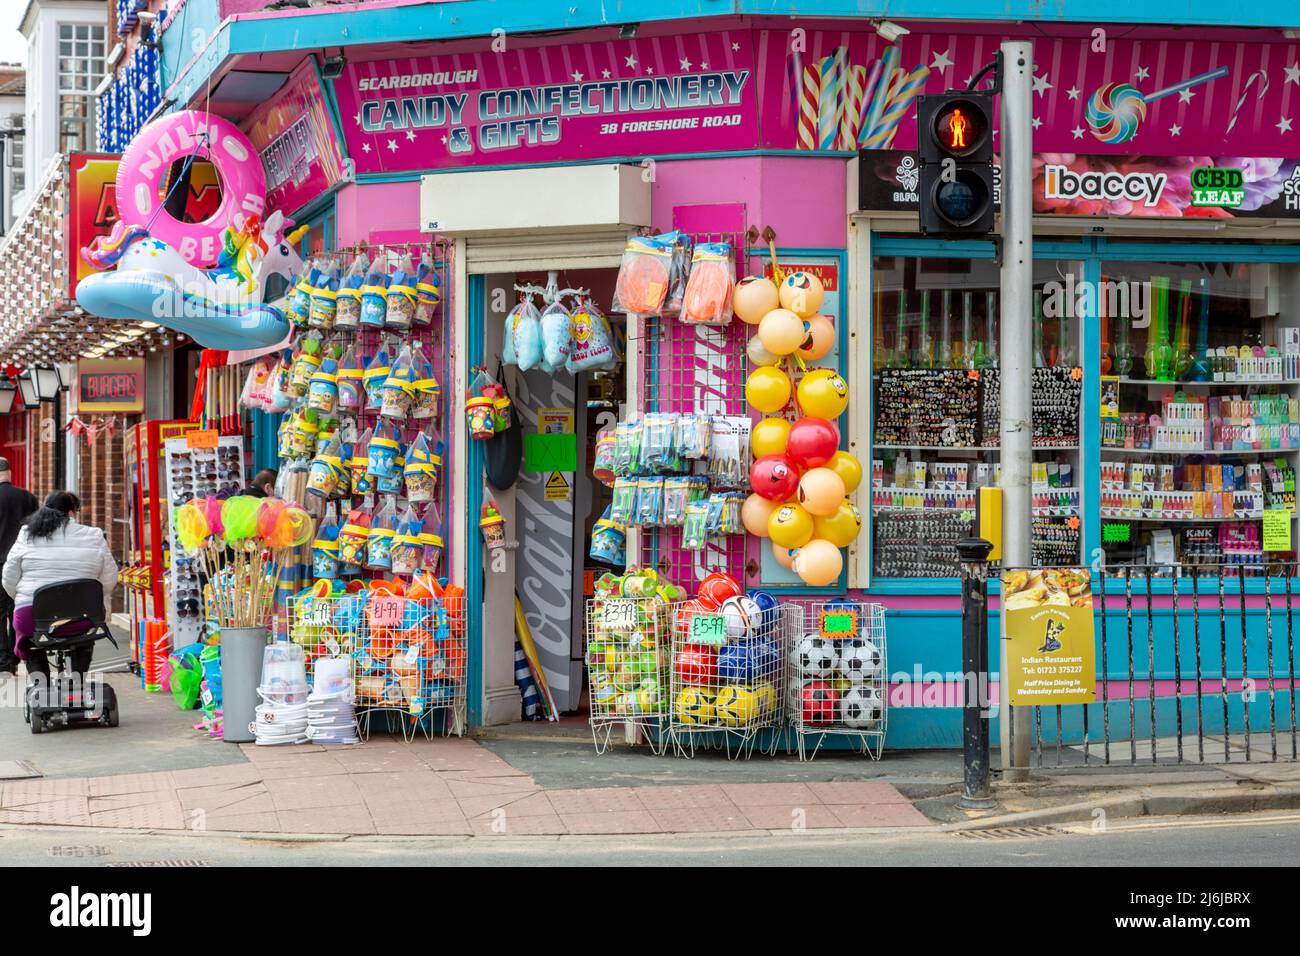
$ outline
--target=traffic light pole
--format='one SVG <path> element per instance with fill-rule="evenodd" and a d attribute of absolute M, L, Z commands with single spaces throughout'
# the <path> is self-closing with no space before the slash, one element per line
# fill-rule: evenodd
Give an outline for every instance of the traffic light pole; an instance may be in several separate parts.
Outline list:
<path fill-rule="evenodd" d="M 1032 356 L 1032 323 L 1033 261 L 1032 238 L 1032 43 L 1024 41 L 1008 41 L 1001 44 L 1002 59 L 1000 130 L 1002 235 L 1000 339 L 1001 483 L 1003 498 L 1003 567 L 1022 568 L 1031 566 Z M 1004 780 L 1014 781 L 1027 779 L 1030 753 L 1031 716 L 1029 707 L 1010 708 L 1007 702 L 1007 636 L 1003 626 L 1000 659 L 1000 747 Z"/>

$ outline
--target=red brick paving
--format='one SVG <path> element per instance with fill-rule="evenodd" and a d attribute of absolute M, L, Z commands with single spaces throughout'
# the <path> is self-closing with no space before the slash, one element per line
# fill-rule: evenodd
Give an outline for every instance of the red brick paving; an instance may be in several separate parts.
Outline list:
<path fill-rule="evenodd" d="M 352 748 L 328 750 L 318 746 L 271 748 L 242 745 L 250 763 L 201 769 L 92 778 L 8 782 L 0 790 L 0 823 L 299 834 L 461 835 L 465 836 L 690 833 L 833 828 L 915 827 L 932 825 L 892 785 L 874 782 L 722 784 L 543 790 L 534 780 L 469 739 L 412 742 L 376 741 Z"/>

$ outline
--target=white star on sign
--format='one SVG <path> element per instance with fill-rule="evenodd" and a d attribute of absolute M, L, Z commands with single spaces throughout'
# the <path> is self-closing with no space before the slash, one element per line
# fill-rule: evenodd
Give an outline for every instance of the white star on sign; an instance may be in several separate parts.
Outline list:
<path fill-rule="evenodd" d="M 412 130 L 408 130 L 406 133 L 406 139 L 411 142 L 414 142 L 416 138 L 416 133 Z"/>
<path fill-rule="evenodd" d="M 1300 85 L 1300 63 L 1293 63 L 1292 65 L 1284 67 L 1286 76 L 1285 83 L 1295 83 Z"/>
<path fill-rule="evenodd" d="M 709 66 L 707 62 L 705 62 L 700 64 L 700 68 L 703 70 L 708 70 Z"/>
<path fill-rule="evenodd" d="M 1190 89 L 1186 89 L 1179 92 L 1179 103 L 1190 103 L 1196 92 Z"/>
<path fill-rule="evenodd" d="M 392 139 L 388 140 L 387 148 L 392 152 L 396 152 L 398 147 L 396 141 Z"/>
<path fill-rule="evenodd" d="M 631 55 L 625 57 L 626 66 L 630 68 L 636 68 L 637 62 L 635 56 Z"/>
<path fill-rule="evenodd" d="M 446 145 L 448 141 L 448 137 L 444 134 L 441 138 L 441 144 Z"/>
<path fill-rule="evenodd" d="M 361 125 L 362 119 L 361 115 L 358 111 L 358 113 L 354 114 L 354 121 L 357 126 Z"/>
<path fill-rule="evenodd" d="M 1045 74 L 1041 76 L 1034 75 L 1032 82 L 1032 90 L 1037 93 L 1042 94 L 1052 87 Z"/>
<path fill-rule="evenodd" d="M 679 68 L 683 70 L 690 70 L 692 65 L 688 58 L 683 57 L 679 62 Z"/>
<path fill-rule="evenodd" d="M 572 75 L 573 80 L 578 83 L 582 82 L 583 78 L 583 74 L 579 71 L 575 71 Z"/>
<path fill-rule="evenodd" d="M 611 74 L 610 70 L 606 69 L 603 69 L 601 74 L 603 79 L 606 79 L 610 78 Z"/>
<path fill-rule="evenodd" d="M 1149 71 L 1144 67 L 1138 67 L 1136 74 L 1136 80 L 1146 80 L 1149 76 Z"/>
<path fill-rule="evenodd" d="M 1082 127 L 1076 127 L 1071 131 L 1074 139 L 1083 139 L 1084 131 Z"/>
<path fill-rule="evenodd" d="M 654 69 L 650 67 L 646 67 L 646 74 L 649 75 L 653 75 L 654 73 Z"/>
<path fill-rule="evenodd" d="M 1077 100 L 1079 95 L 1080 91 L 1077 87 L 1072 87 L 1066 90 L 1067 96 L 1070 100 Z"/>
<path fill-rule="evenodd" d="M 1176 136 L 1180 135 L 1181 131 L 1181 127 L 1177 124 L 1173 124 L 1169 129 L 1170 136 Z"/>
<path fill-rule="evenodd" d="M 1042 124 L 1042 120 L 1037 117 L 1033 117 L 1031 120 L 1031 124 L 1032 128 L 1036 130 L 1040 128 Z"/>
<path fill-rule="evenodd" d="M 371 153 L 371 144 L 367 142 L 363 144 L 362 148 L 364 153 Z"/>
<path fill-rule="evenodd" d="M 739 43 L 733 42 L 731 46 L 732 51 L 735 52 L 740 50 L 740 46 Z"/>
<path fill-rule="evenodd" d="M 948 56 L 948 50 L 935 53 L 930 66 L 930 70 L 946 71 L 947 68 L 953 65 L 953 61 Z"/>
<path fill-rule="evenodd" d="M 1282 133 L 1292 131 L 1292 119 L 1285 117 L 1281 117 L 1279 122 L 1275 125 L 1281 134 Z"/>

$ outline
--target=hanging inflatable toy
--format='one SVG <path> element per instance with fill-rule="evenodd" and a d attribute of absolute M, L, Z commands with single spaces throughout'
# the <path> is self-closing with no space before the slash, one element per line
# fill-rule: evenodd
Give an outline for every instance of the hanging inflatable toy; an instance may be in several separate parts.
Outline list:
<path fill-rule="evenodd" d="M 263 303 L 269 277 L 279 275 L 292 282 L 304 265 L 294 247 L 308 227 L 285 233 L 293 224 L 278 211 L 265 216 L 265 176 L 253 145 L 232 123 L 196 110 L 164 116 L 142 129 L 120 160 L 116 183 L 120 218 L 107 237 L 98 237 L 80 253 L 87 262 L 100 271 L 77 283 L 77 303 L 89 312 L 108 319 L 151 321 L 189 336 L 202 346 L 218 349 L 263 348 L 277 344 L 289 334 L 290 324 L 281 310 Z M 167 211 L 166 202 L 176 184 L 172 177 L 176 163 L 189 164 L 200 159 L 213 164 L 223 187 L 221 204 L 211 217 L 199 223 L 184 223 Z"/>
<path fill-rule="evenodd" d="M 779 295 L 781 306 L 793 312 L 800 317 L 806 319 L 817 313 L 821 306 L 824 298 L 824 288 L 820 280 L 815 274 L 807 272 L 794 272 L 787 276 L 780 286 Z"/>
<path fill-rule="evenodd" d="M 747 324 L 757 325 L 766 314 L 779 306 L 779 296 L 775 284 L 764 276 L 752 275 L 741 279 L 736 285 L 733 294 L 733 304 L 734 314 Z"/>

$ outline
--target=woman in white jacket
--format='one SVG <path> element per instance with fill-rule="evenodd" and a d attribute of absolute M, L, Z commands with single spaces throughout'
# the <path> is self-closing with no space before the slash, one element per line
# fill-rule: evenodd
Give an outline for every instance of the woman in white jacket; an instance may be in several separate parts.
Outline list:
<path fill-rule="evenodd" d="M 118 569 L 102 530 L 76 522 L 75 516 L 80 510 L 80 500 L 68 491 L 56 491 L 49 495 L 40 509 L 32 515 L 20 531 L 4 565 L 0 582 L 15 603 L 14 624 L 18 657 L 26 660 L 28 673 L 50 676 L 46 653 L 28 646 L 35 631 L 32 606 L 34 592 L 43 586 L 81 579 L 97 579 L 102 583 L 107 613 L 109 597 L 117 582 Z M 94 645 L 88 645 L 72 653 L 73 672 L 83 675 L 89 670 Z"/>

